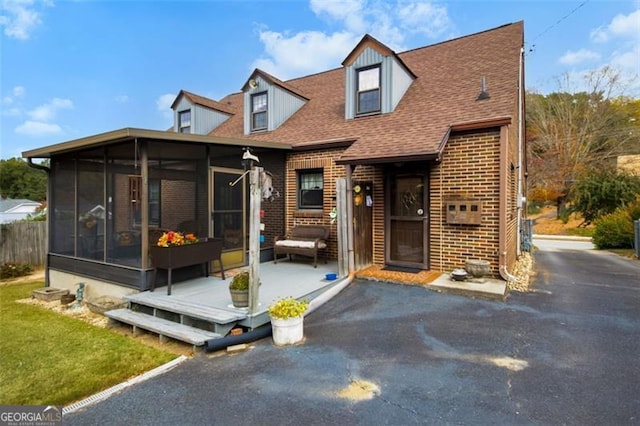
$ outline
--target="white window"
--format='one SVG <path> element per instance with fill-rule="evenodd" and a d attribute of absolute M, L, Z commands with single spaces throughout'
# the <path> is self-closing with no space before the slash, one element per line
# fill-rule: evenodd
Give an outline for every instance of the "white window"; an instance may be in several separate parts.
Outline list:
<path fill-rule="evenodd" d="M 251 95 L 251 131 L 263 130 L 267 130 L 267 92 L 262 92 L 262 93 Z"/>
<path fill-rule="evenodd" d="M 380 94 L 380 67 L 378 66 L 361 69 L 357 71 L 357 114 L 367 114 L 381 111 Z"/>
<path fill-rule="evenodd" d="M 178 131 L 181 133 L 191 133 L 191 112 L 190 110 L 186 110 L 184 111 L 180 111 L 178 114 Z"/>
<path fill-rule="evenodd" d="M 314 169 L 312 170 L 304 170 L 298 171 L 298 186 L 299 190 L 298 195 L 298 209 L 322 209 L 323 205 L 323 173 L 321 169 Z"/>

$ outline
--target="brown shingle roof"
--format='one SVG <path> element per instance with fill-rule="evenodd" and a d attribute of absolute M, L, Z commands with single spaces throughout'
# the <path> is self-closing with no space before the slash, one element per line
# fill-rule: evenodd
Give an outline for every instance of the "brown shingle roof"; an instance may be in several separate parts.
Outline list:
<path fill-rule="evenodd" d="M 193 104 L 199 105 L 228 114 L 233 114 L 233 112 L 223 104 L 208 98 L 192 93 L 185 90 L 181 90 L 172 104 L 171 106 L 172 110 L 178 102 L 182 95 L 189 100 Z"/>
<path fill-rule="evenodd" d="M 302 94 L 299 90 L 291 85 L 284 82 L 264 71 L 256 68 L 249 78 L 245 83 L 242 88 L 243 91 L 248 89 L 249 85 L 249 81 L 259 75 L 271 84 L 278 86 L 308 101 L 308 98 Z"/>
<path fill-rule="evenodd" d="M 218 136 L 247 137 L 251 139 L 289 143 L 294 147 L 307 147 L 316 140 L 321 147 L 326 141 L 341 140 L 356 140 L 342 155 L 340 162 L 382 162 L 405 157 L 417 159 L 438 156 L 452 127 L 465 123 L 503 122 L 517 113 L 519 64 L 523 39 L 524 23 L 518 22 L 490 30 L 402 53 L 397 55 L 417 77 L 392 113 L 345 120 L 345 70 L 340 68 L 284 82 L 309 99 L 307 103 L 276 130 L 245 136 L 243 132 L 243 93 L 232 94 L 221 100 L 235 114 L 210 134 Z M 482 77 L 486 77 L 486 89 L 491 98 L 478 101 Z"/>

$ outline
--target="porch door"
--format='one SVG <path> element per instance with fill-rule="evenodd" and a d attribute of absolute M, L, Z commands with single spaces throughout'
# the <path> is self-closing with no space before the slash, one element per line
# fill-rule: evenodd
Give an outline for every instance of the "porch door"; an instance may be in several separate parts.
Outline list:
<path fill-rule="evenodd" d="M 370 181 L 355 181 L 353 184 L 353 215 L 354 237 L 354 257 L 356 270 L 370 265 L 373 261 L 373 183 Z"/>
<path fill-rule="evenodd" d="M 428 269 L 428 182 L 426 173 L 404 173 L 388 175 L 387 192 L 390 201 L 387 207 L 387 226 L 388 234 L 386 254 L 386 263 L 392 265 Z"/>
<path fill-rule="evenodd" d="M 210 236 L 223 239 L 223 248 L 222 259 L 225 269 L 234 267 L 245 266 L 246 242 L 246 204 L 245 179 L 240 179 L 234 186 L 230 186 L 229 182 L 234 182 L 245 172 L 241 170 L 213 167 L 211 171 L 211 219 Z M 213 262 L 213 267 L 217 266 L 217 262 Z"/>

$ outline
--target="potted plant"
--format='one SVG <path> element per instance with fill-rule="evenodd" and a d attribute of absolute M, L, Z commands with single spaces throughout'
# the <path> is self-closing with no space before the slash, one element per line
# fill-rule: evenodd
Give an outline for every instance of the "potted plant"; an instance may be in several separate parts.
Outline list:
<path fill-rule="evenodd" d="M 233 305 L 236 307 L 248 307 L 249 279 L 249 271 L 244 271 L 234 276 L 229 284 L 229 288 Z"/>
<path fill-rule="evenodd" d="M 303 331 L 303 314 L 307 311 L 309 303 L 305 300 L 297 300 L 292 297 L 286 297 L 278 300 L 268 307 L 268 311 L 271 318 L 272 331 L 272 335 L 274 343 L 279 346 L 293 344 L 302 341 L 304 336 Z"/>

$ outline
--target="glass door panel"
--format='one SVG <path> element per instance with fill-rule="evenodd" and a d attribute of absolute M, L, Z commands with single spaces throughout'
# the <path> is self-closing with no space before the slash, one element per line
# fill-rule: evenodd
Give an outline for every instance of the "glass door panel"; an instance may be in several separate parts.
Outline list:
<path fill-rule="evenodd" d="M 389 191 L 390 197 L 389 216 L 388 263 L 398 265 L 422 268 L 427 268 L 427 228 L 428 210 L 426 204 L 427 197 L 426 192 L 426 176 L 422 174 L 392 175 L 389 180 Z"/>
<path fill-rule="evenodd" d="M 212 210 L 211 214 L 213 237 L 223 239 L 223 262 L 225 269 L 245 265 L 246 222 L 245 209 L 245 189 L 244 180 L 240 180 L 233 187 L 228 183 L 236 181 L 243 172 L 227 169 L 213 169 L 212 176 Z"/>

